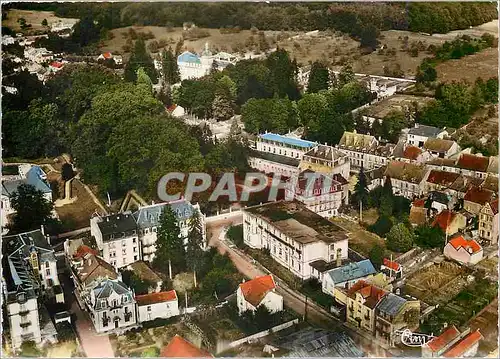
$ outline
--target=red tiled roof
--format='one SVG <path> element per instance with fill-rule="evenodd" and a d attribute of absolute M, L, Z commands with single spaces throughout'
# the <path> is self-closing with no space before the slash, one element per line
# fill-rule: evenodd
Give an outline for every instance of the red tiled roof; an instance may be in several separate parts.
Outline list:
<path fill-rule="evenodd" d="M 50 66 L 53 67 L 57 68 L 61 68 L 65 65 L 61 62 L 57 62 L 55 61 L 51 63 Z"/>
<path fill-rule="evenodd" d="M 170 291 L 153 293 L 141 295 L 137 295 L 135 298 L 139 306 L 147 305 L 164 302 L 177 300 L 176 290 L 172 290 Z"/>
<path fill-rule="evenodd" d="M 477 171 L 486 172 L 489 165 L 489 157 L 470 155 L 472 154 L 462 154 L 457 162 L 457 166 L 460 168 Z"/>
<path fill-rule="evenodd" d="M 103 56 L 105 59 L 109 59 L 112 58 L 112 54 L 109 52 L 105 52 L 104 54 L 103 52 Z"/>
<path fill-rule="evenodd" d="M 466 193 L 464 199 L 464 200 L 483 205 L 490 201 L 492 199 L 494 192 L 478 187 L 471 187 Z"/>
<path fill-rule="evenodd" d="M 425 199 L 418 199 L 414 201 L 413 201 L 412 205 L 415 207 L 424 207 L 425 203 Z"/>
<path fill-rule="evenodd" d="M 499 209 L 499 202 L 498 198 L 496 199 L 492 202 L 489 204 L 492 210 L 495 215 L 498 213 Z"/>
<path fill-rule="evenodd" d="M 213 357 L 211 354 L 197 347 L 191 343 L 180 336 L 176 334 L 174 337 L 166 347 L 164 347 L 161 353 L 161 357 L 199 357 L 208 358 Z"/>
<path fill-rule="evenodd" d="M 388 293 L 382 289 L 377 287 L 362 280 L 360 280 L 353 285 L 348 291 L 348 296 L 354 299 L 355 293 L 359 292 L 365 299 L 364 305 L 368 307 L 373 309 L 384 295 Z"/>
<path fill-rule="evenodd" d="M 449 210 L 444 210 L 438 214 L 435 218 L 432 224 L 433 228 L 437 225 L 444 231 L 446 232 L 447 228 L 451 224 L 453 220 L 456 215 L 457 214 Z"/>
<path fill-rule="evenodd" d="M 422 152 L 423 151 L 419 148 L 415 146 L 409 146 L 407 147 L 406 147 L 403 153 L 403 157 L 412 160 L 416 160 L 418 157 Z"/>
<path fill-rule="evenodd" d="M 475 331 L 466 336 L 466 337 L 444 354 L 444 357 L 460 357 L 468 350 L 474 345 L 479 342 L 480 339 L 482 339 L 482 336 L 479 330 L 479 329 Z"/>
<path fill-rule="evenodd" d="M 467 240 L 461 236 L 457 236 L 449 241 L 449 242 L 454 248 L 457 252 L 460 248 L 465 248 L 469 253 L 469 249 L 472 250 L 472 253 L 475 253 L 481 250 L 482 248 L 474 239 L 468 240 Z"/>
<path fill-rule="evenodd" d="M 272 276 L 273 275 L 267 275 L 265 276 L 257 277 L 241 284 L 239 286 L 246 301 L 253 305 L 255 307 L 257 307 L 268 292 L 276 288 L 276 285 Z"/>
<path fill-rule="evenodd" d="M 453 184 L 460 175 L 461 174 L 451 172 L 434 170 L 431 170 L 427 179 L 427 182 L 435 184 L 437 184 L 445 186 L 449 186 Z"/>
<path fill-rule="evenodd" d="M 383 259 L 383 264 L 384 266 L 393 270 L 398 271 L 400 269 L 400 265 L 396 262 L 390 260 L 386 258 Z"/>
<path fill-rule="evenodd" d="M 167 108 L 167 111 L 171 112 L 175 110 L 177 106 L 176 104 L 172 104 L 171 106 Z"/>
<path fill-rule="evenodd" d="M 76 259 L 80 258 L 84 256 L 88 253 L 93 254 L 91 255 L 97 256 L 99 252 L 91 248 L 86 245 L 80 245 L 77 250 L 73 255 L 74 258 Z"/>
<path fill-rule="evenodd" d="M 440 335 L 439 336 L 434 338 L 427 343 L 427 346 L 434 352 L 436 352 L 442 349 L 460 335 L 460 333 L 457 328 L 453 325 L 447 329 Z"/>

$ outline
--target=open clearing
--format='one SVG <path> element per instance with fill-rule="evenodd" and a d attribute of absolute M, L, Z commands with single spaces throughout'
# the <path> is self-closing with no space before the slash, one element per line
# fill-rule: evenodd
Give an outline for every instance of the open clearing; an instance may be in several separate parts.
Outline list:
<path fill-rule="evenodd" d="M 10 28 L 15 31 L 23 31 L 28 33 L 31 31 L 37 31 L 44 30 L 48 29 L 40 24 L 46 18 L 49 27 L 53 23 L 60 21 L 64 21 L 66 23 L 72 22 L 76 23 L 79 19 L 67 18 L 62 18 L 55 16 L 53 12 L 49 11 L 32 11 L 24 10 L 12 9 L 7 12 L 7 19 L 2 21 L 2 26 L 6 26 Z M 30 28 L 25 30 L 21 30 L 20 24 L 17 22 L 19 18 L 24 18 L 27 24 L 31 24 L 33 26 Z"/>
<path fill-rule="evenodd" d="M 436 67 L 439 81 L 446 82 L 465 80 L 472 83 L 479 77 L 485 80 L 498 76 L 498 48 L 489 48 L 475 54 L 454 60 L 450 60 L 440 64 Z"/>
<path fill-rule="evenodd" d="M 419 270 L 413 274 L 407 280 L 405 288 L 406 293 L 423 301 L 431 305 L 440 304 L 444 304 L 448 302 L 462 290 L 467 285 L 466 272 L 466 268 L 451 262 L 444 261 L 438 264 L 433 263 L 428 267 Z"/>

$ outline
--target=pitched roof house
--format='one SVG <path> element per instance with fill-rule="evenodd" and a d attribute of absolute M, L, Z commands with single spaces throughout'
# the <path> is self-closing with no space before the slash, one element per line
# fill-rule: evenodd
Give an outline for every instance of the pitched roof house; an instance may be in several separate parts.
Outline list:
<path fill-rule="evenodd" d="M 237 300 L 239 312 L 241 314 L 248 310 L 255 311 L 259 306 L 264 305 L 271 312 L 283 311 L 283 297 L 276 293 L 276 284 L 272 275 L 267 275 L 265 276 L 258 277 L 240 284 L 237 291 Z"/>
<path fill-rule="evenodd" d="M 476 355 L 479 343 L 479 342 L 483 337 L 479 331 L 477 330 L 471 333 L 469 328 L 462 333 L 453 325 L 451 325 L 441 334 L 422 346 L 422 357 L 444 357 L 448 358 L 455 357 L 455 358 L 462 357 L 472 357 Z"/>
<path fill-rule="evenodd" d="M 441 158 L 447 158 L 457 153 L 460 149 L 458 145 L 455 141 L 447 140 L 436 138 L 429 138 L 424 144 L 423 148 L 430 152 L 433 156 Z"/>
<path fill-rule="evenodd" d="M 483 257 L 483 250 L 480 244 L 473 239 L 467 240 L 461 235 L 452 239 L 448 242 L 444 248 L 443 254 L 447 257 L 455 260 L 461 263 L 468 264 L 475 264 L 480 261 Z"/>
<path fill-rule="evenodd" d="M 135 298 L 137 305 L 138 321 L 143 322 L 153 320 L 159 318 L 167 318 L 178 315 L 180 314 L 178 306 L 178 299 L 175 289 L 170 291 L 158 292 L 141 295 L 137 295 Z"/>
<path fill-rule="evenodd" d="M 450 210 L 443 210 L 435 217 L 432 223 L 432 227 L 438 226 L 448 235 L 452 235 L 465 228 L 467 224 L 467 219 L 460 213 L 454 212 Z"/>
<path fill-rule="evenodd" d="M 174 357 L 181 358 L 190 357 L 194 358 L 198 357 L 203 358 L 209 358 L 214 357 L 210 353 L 195 346 L 195 345 L 178 335 L 175 335 L 172 339 L 167 346 L 165 346 L 161 352 L 160 357 Z"/>
<path fill-rule="evenodd" d="M 478 348 L 479 342 L 483 337 L 478 329 L 468 335 L 444 354 L 444 357 L 449 358 L 466 357 L 475 356 Z"/>
<path fill-rule="evenodd" d="M 375 308 L 380 301 L 387 293 L 386 291 L 364 280 L 358 280 L 347 292 L 347 320 L 358 327 L 373 333 L 375 326 Z"/>
<path fill-rule="evenodd" d="M 437 357 L 441 356 L 444 352 L 460 338 L 460 332 L 453 324 L 440 335 L 432 339 L 428 342 L 422 346 L 422 356 L 429 357 Z"/>
<path fill-rule="evenodd" d="M 479 216 L 479 234 L 481 238 L 488 240 L 491 244 L 495 244 L 498 242 L 499 230 L 499 202 L 498 198 L 484 205 Z"/>
<path fill-rule="evenodd" d="M 347 289 L 355 282 L 360 279 L 370 277 L 377 273 L 370 260 L 366 259 L 358 262 L 352 262 L 340 267 L 335 268 L 330 270 L 323 275 L 322 288 L 323 292 L 332 296 L 335 296 L 335 287 L 342 287 Z"/>
<path fill-rule="evenodd" d="M 427 172 L 425 166 L 399 161 L 391 161 L 388 165 L 384 175 L 386 178 L 390 176 L 392 184 L 393 192 L 396 195 L 401 195 L 409 198 L 418 197 L 424 192 L 424 182 Z"/>
<path fill-rule="evenodd" d="M 485 189 L 481 187 L 473 186 L 466 193 L 464 197 L 464 209 L 471 213 L 478 215 L 485 204 L 493 200 L 495 193 L 492 191 Z"/>

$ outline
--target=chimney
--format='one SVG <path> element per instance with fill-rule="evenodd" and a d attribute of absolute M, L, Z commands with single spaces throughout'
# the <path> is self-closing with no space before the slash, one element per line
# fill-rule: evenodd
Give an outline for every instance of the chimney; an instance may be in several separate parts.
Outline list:
<path fill-rule="evenodd" d="M 339 249 L 337 249 L 336 264 L 337 267 L 340 267 L 342 263 L 341 254 L 341 250 Z"/>
<path fill-rule="evenodd" d="M 50 239 L 50 235 L 48 234 L 46 234 L 45 237 L 47 241 L 48 244 L 51 245 Z"/>
<path fill-rule="evenodd" d="M 91 257 L 87 259 L 87 265 L 90 266 L 91 266 L 92 262 L 92 258 Z"/>
<path fill-rule="evenodd" d="M 46 236 L 45 235 L 45 228 L 43 224 L 41 226 L 41 231 L 42 235 Z"/>

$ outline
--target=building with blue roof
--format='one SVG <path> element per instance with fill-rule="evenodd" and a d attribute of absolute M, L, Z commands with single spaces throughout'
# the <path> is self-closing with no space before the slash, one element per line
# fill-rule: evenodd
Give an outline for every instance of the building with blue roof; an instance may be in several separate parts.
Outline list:
<path fill-rule="evenodd" d="M 334 292 L 336 287 L 347 289 L 354 283 L 360 279 L 370 278 L 377 273 L 373 265 L 369 259 L 366 259 L 358 262 L 352 262 L 327 271 L 323 276 L 322 287 L 323 292 L 332 296 L 334 296 Z"/>
<path fill-rule="evenodd" d="M 2 234 L 6 234 L 8 231 L 6 228 L 8 224 L 8 218 L 16 212 L 11 205 L 11 198 L 16 192 L 17 194 L 18 187 L 24 184 L 33 186 L 36 189 L 42 192 L 47 201 L 52 202 L 52 191 L 49 185 L 46 181 L 47 176 L 40 166 L 20 165 L 27 171 L 19 171 L 21 178 L 17 178 L 12 180 L 8 180 L 2 181 L 2 200 L 1 204 L 2 220 Z"/>

